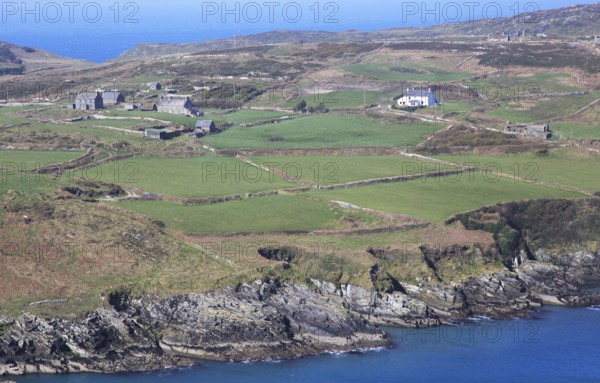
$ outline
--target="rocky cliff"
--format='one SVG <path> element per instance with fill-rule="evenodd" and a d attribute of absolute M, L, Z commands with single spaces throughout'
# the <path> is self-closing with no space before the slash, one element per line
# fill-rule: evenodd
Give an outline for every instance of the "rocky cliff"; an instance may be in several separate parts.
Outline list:
<path fill-rule="evenodd" d="M 291 358 L 317 354 L 330 351 L 345 351 L 389 346 L 389 341 L 382 331 L 368 324 L 358 315 L 341 307 L 324 295 L 319 294 L 305 286 L 280 285 L 274 282 L 257 281 L 253 284 L 218 292 L 177 296 L 165 298 L 149 297 L 119 300 L 113 309 L 97 310 L 79 321 L 44 319 L 25 314 L 16 319 L 0 318 L 0 374 L 18 375 L 28 373 L 111 372 L 156 370 L 163 367 L 193 364 L 197 358 L 229 361 L 262 360 L 273 358 Z"/>
<path fill-rule="evenodd" d="M 290 284 L 268 279 L 213 292 L 162 297 L 151 296 L 131 297 L 128 291 L 116 291 L 107 298 L 111 307 L 97 310 L 76 321 L 45 319 L 26 314 L 16 318 L 0 318 L 0 375 L 38 373 L 147 371 L 169 366 L 190 365 L 201 359 L 235 361 L 292 358 L 334 351 L 347 351 L 390 346 L 389 339 L 376 325 L 425 327 L 460 321 L 473 316 L 485 316 L 494 318 L 525 317 L 545 304 L 572 306 L 600 305 L 600 294 L 585 291 L 586 277 L 600 277 L 600 247 L 598 243 L 600 199 L 574 201 L 541 200 L 497 205 L 457 216 L 448 224 L 462 224 L 468 229 L 489 231 L 494 234 L 495 245 L 482 251 L 470 244 L 449 248 L 421 247 L 424 260 L 433 271 L 449 259 L 467 264 L 475 258 L 491 258 L 504 268 L 456 283 L 439 280 L 416 285 L 400 282 L 381 268 L 372 268 L 373 289 L 312 279 L 303 284 Z M 293 263 L 294 257 L 264 253 L 278 261 Z"/>

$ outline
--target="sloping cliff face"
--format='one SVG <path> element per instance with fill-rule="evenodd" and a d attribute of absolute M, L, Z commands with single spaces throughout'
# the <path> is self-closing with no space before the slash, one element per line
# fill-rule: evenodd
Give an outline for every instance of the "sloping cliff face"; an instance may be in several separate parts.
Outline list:
<path fill-rule="evenodd" d="M 145 371 L 158 369 L 162 367 L 193 364 L 197 358 L 232 361 L 292 358 L 332 351 L 346 351 L 391 345 L 385 334 L 373 325 L 389 325 L 411 327 L 427 327 L 464 320 L 469 317 L 482 315 L 495 318 L 524 317 L 545 304 L 558 304 L 568 306 L 600 305 L 600 294 L 585 292 L 586 277 L 600 277 L 600 199 L 575 201 L 542 200 L 498 205 L 457 216 L 451 223 L 459 221 L 468 229 L 485 230 L 494 234 L 495 245 L 486 249 L 478 249 L 469 243 L 459 248 L 420 247 L 426 262 L 434 271 L 449 260 L 468 263 L 474 257 L 485 257 L 504 265 L 504 270 L 478 276 L 459 283 L 438 282 L 415 285 L 403 283 L 378 268 L 372 270 L 374 288 L 370 290 L 359 287 L 309 279 L 305 285 L 282 284 L 276 281 L 264 280 L 216 292 L 163 297 L 143 296 L 135 299 L 122 292 L 109 297 L 110 309 L 100 309 L 77 321 L 38 318 L 27 313 L 17 318 L 0 318 L 0 374 Z M 293 263 L 293 257 L 284 259 Z"/>
<path fill-rule="evenodd" d="M 582 200 L 538 200 L 515 203 L 500 204 L 457 216 L 453 221 L 460 221 L 467 229 L 484 230 L 493 233 L 496 246 L 487 255 L 497 257 L 516 278 L 523 283 L 528 290 L 544 301 L 574 305 L 597 304 L 596 294 L 587 294 L 580 289 L 585 287 L 585 278 L 600 275 L 600 197 Z"/>
<path fill-rule="evenodd" d="M 600 241 L 600 197 L 582 200 L 538 200 L 501 204 L 456 216 L 452 221 L 459 221 L 469 230 L 484 230 L 492 233 L 497 246 L 497 250 L 506 266 L 511 267 L 519 266 L 525 259 L 553 264 L 565 267 L 582 267 L 584 272 L 592 272 L 597 265 L 597 257 Z"/>
<path fill-rule="evenodd" d="M 216 293 L 176 296 L 165 299 L 146 297 L 135 300 L 121 299 L 114 309 L 103 309 L 89 314 L 85 319 L 75 322 L 53 319 L 47 320 L 26 314 L 16 319 L 0 318 L 0 374 L 18 375 L 28 373 L 42 373 L 148 371 L 168 366 L 189 365 L 197 358 L 235 361 L 301 357 L 330 351 L 342 351 L 389 346 L 389 341 L 383 332 L 368 324 L 360 317 L 342 308 L 305 286 L 292 286 L 258 281 L 253 284 Z"/>

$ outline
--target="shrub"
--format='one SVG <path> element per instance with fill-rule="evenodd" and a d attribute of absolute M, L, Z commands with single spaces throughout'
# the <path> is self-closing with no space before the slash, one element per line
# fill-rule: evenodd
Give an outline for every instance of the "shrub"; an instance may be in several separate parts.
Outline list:
<path fill-rule="evenodd" d="M 131 291 L 130 289 L 121 287 L 116 290 L 110 293 L 109 292 L 108 302 L 116 311 L 121 312 L 127 310 L 129 306 L 129 302 Z"/>

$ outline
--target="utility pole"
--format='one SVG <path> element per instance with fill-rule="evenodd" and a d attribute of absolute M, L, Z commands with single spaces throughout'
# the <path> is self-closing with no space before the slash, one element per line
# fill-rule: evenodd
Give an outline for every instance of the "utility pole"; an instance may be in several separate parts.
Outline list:
<path fill-rule="evenodd" d="M 571 140 L 573 140 L 573 126 L 571 126 Z"/>

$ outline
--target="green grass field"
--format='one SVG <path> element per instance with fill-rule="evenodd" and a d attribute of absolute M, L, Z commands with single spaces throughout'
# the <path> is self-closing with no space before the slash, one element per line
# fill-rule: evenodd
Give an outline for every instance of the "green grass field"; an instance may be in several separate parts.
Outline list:
<path fill-rule="evenodd" d="M 53 132 L 65 134 L 70 134 L 77 133 L 108 142 L 117 142 L 124 141 L 139 142 L 145 140 L 141 134 L 132 132 L 131 133 L 120 131 L 99 127 L 92 127 L 76 125 L 65 125 L 54 124 L 50 125 L 41 125 L 35 126 L 35 130 L 47 129 Z M 26 127 L 22 129 L 28 129 Z"/>
<path fill-rule="evenodd" d="M 88 120 L 80 122 L 79 124 L 87 126 L 102 126 L 113 127 L 117 128 L 130 129 L 135 126 L 143 126 L 150 127 L 158 124 L 152 122 L 139 120 L 131 120 L 109 119 L 104 120 Z"/>
<path fill-rule="evenodd" d="M 196 120 L 209 119 L 214 120 L 217 125 L 228 122 L 237 123 L 253 123 L 257 121 L 280 118 L 288 114 L 273 111 L 251 110 L 239 110 L 232 113 L 222 114 L 209 110 L 206 111 L 206 115 L 201 117 L 191 117 L 155 112 L 130 111 L 116 110 L 107 110 L 99 113 L 106 116 L 127 117 L 135 117 L 150 118 L 173 123 L 185 125 L 190 127 L 195 126 Z M 151 124 L 154 122 L 148 121 L 137 120 L 137 124 Z M 132 126 L 136 124 L 136 120 L 124 120 L 130 121 Z M 112 124 L 110 126 L 120 127 L 122 126 Z M 117 120 L 109 120 L 112 122 Z"/>
<path fill-rule="evenodd" d="M 255 157 L 250 159 L 254 162 L 265 167 L 274 167 L 293 177 L 325 185 L 387 177 L 412 175 L 450 169 L 451 167 L 444 168 L 438 164 L 426 162 L 399 156 L 388 155 L 386 156 L 287 156 Z"/>
<path fill-rule="evenodd" d="M 29 199 L 36 194 L 45 193 L 50 193 L 55 190 L 60 186 L 69 182 L 69 176 L 56 177 L 49 174 L 34 174 L 30 172 L 45 166 L 63 163 L 81 156 L 84 152 L 74 151 L 0 151 L 0 200 L 6 197 L 13 202 Z M 0 208 L 0 219 L 4 214 L 4 210 Z"/>
<path fill-rule="evenodd" d="M 437 68 L 429 68 L 406 62 L 400 63 L 369 63 L 350 65 L 343 67 L 344 70 L 353 74 L 365 76 L 379 80 L 388 81 L 429 81 L 433 82 L 440 81 L 452 81 L 459 80 L 471 77 L 473 74 L 462 72 L 450 72 Z M 393 68 L 401 68 L 408 68 L 408 72 L 395 71 Z M 415 70 L 424 71 L 427 73 L 411 73 L 410 70 Z"/>
<path fill-rule="evenodd" d="M 194 126 L 198 118 L 192 117 L 183 116 L 171 114 L 151 111 L 146 112 L 142 111 L 130 111 L 111 109 L 100 111 L 97 113 L 106 116 L 129 117 L 135 117 L 150 118 L 173 123 L 180 124 L 188 126 Z"/>
<path fill-rule="evenodd" d="M 385 184 L 330 191 L 313 191 L 308 194 L 323 201 L 335 200 L 348 202 L 363 207 L 403 215 L 413 216 L 426 221 L 435 222 L 442 222 L 454 214 L 501 202 L 539 198 L 576 198 L 584 196 L 578 193 L 565 191 L 534 184 L 518 183 L 505 179 L 500 179 L 494 183 L 485 181 L 480 173 L 475 175 L 472 183 L 468 175 L 464 174 L 459 178 L 454 177 L 419 180 L 389 184 Z"/>
<path fill-rule="evenodd" d="M 0 168 L 14 167 L 16 163 L 21 170 L 30 171 L 47 165 L 64 163 L 83 155 L 85 153 L 78 151 L 31 151 L 9 150 L 0 150 Z"/>
<path fill-rule="evenodd" d="M 480 108 L 487 106 L 486 104 L 477 104 L 465 101 L 459 100 L 445 100 L 441 99 L 442 105 L 438 105 L 436 109 L 438 113 L 443 113 L 444 115 L 449 113 L 456 112 L 467 112 L 475 109 Z"/>
<path fill-rule="evenodd" d="M 554 123 L 551 128 L 556 134 L 562 136 L 562 138 L 569 139 L 571 138 L 576 139 L 600 139 L 600 124 L 594 125 L 590 124 L 586 124 L 566 122 L 561 122 L 559 123 Z"/>
<path fill-rule="evenodd" d="M 0 108 L 0 126 L 6 126 L 21 123 L 32 122 L 26 118 L 19 115 L 16 113 L 21 111 L 33 108 L 29 106 L 21 106 L 17 107 L 13 106 L 4 106 Z"/>
<path fill-rule="evenodd" d="M 520 96 L 524 96 L 541 93 L 554 93 L 578 91 L 582 89 L 572 85 L 574 81 L 571 76 L 565 73 L 539 73 L 532 76 L 522 76 L 516 77 L 510 76 L 497 76 L 489 77 L 483 80 L 471 82 L 471 81 L 464 83 L 470 87 L 477 89 L 491 99 L 498 100 L 503 97 L 515 98 Z"/>
<path fill-rule="evenodd" d="M 222 157 L 182 158 L 148 158 L 136 157 L 130 159 L 106 164 L 99 168 L 103 181 L 121 184 L 141 189 L 146 192 L 185 198 L 200 198 L 216 196 L 224 196 L 269 190 L 299 187 L 297 184 L 288 182 L 263 170 L 254 167 L 232 158 Z M 96 176 L 96 171 L 89 171 L 92 176 Z"/>
<path fill-rule="evenodd" d="M 205 117 L 212 119 L 217 123 L 222 122 L 245 123 L 247 124 L 252 123 L 259 121 L 279 118 L 289 115 L 284 113 L 272 111 L 250 110 L 240 110 L 238 111 L 220 116 L 216 116 L 208 115 Z"/>
<path fill-rule="evenodd" d="M 45 193 L 49 193 L 57 189 L 58 186 L 63 184 L 65 180 L 62 178 L 57 179 L 50 175 L 28 174 L 17 174 L 13 172 L 8 168 L 4 170 L 0 169 L 0 200 L 8 195 L 9 201 L 17 201 L 23 199 L 27 199 L 36 194 Z M 0 208 L 0 217 L 4 215 L 4 210 Z"/>
<path fill-rule="evenodd" d="M 600 191 L 600 157 L 592 154 L 578 154 L 561 150 L 555 150 L 545 157 L 538 157 L 532 154 L 485 156 L 474 155 L 470 156 L 436 156 L 436 158 L 451 162 L 459 163 L 474 162 L 482 164 L 498 164 L 503 172 L 514 176 L 575 187 L 590 192 Z"/>
<path fill-rule="evenodd" d="M 275 196 L 201 206 L 185 206 L 159 201 L 144 201 L 122 202 L 117 205 L 149 216 L 165 222 L 168 227 L 177 231 L 199 233 L 211 233 L 287 231 L 303 231 L 334 228 L 341 212 L 325 203 L 295 196 Z"/>
<path fill-rule="evenodd" d="M 366 99 L 366 105 L 381 104 L 395 96 L 392 94 L 388 94 L 372 91 L 362 92 L 364 91 L 355 91 L 345 90 L 337 91 L 337 90 L 330 93 L 318 94 L 317 92 L 297 98 L 290 102 L 285 103 L 281 106 L 285 108 L 293 108 L 302 100 L 306 101 L 308 106 L 315 106 L 322 102 L 326 107 L 332 110 L 338 109 L 361 108 L 365 105 L 365 97 Z"/>
<path fill-rule="evenodd" d="M 234 127 L 218 135 L 208 137 L 204 140 L 209 144 L 221 149 L 245 148 L 249 149 L 270 148 L 295 149 L 357 147 L 391 147 L 412 146 L 418 144 L 424 136 L 440 130 L 443 126 L 420 122 L 416 122 L 409 125 L 384 125 L 373 119 L 363 116 L 315 115 L 282 122 L 254 127 Z"/>

